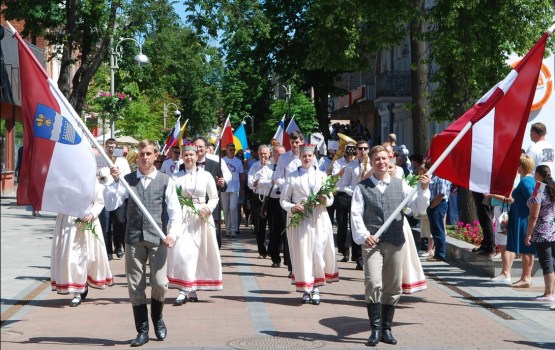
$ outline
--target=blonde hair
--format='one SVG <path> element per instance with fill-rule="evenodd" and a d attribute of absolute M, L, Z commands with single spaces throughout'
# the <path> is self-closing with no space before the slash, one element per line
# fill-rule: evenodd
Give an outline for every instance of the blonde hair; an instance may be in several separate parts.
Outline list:
<path fill-rule="evenodd" d="M 158 147 L 153 141 L 146 139 L 140 142 L 137 147 L 138 149 L 139 150 L 140 150 L 148 146 L 153 146 L 155 155 L 159 153 L 159 151 Z"/>
<path fill-rule="evenodd" d="M 522 154 L 520 158 L 519 165 L 519 167 L 521 167 L 525 174 L 529 174 L 533 172 L 534 170 L 534 162 L 532 158 L 528 155 L 526 154 Z"/>

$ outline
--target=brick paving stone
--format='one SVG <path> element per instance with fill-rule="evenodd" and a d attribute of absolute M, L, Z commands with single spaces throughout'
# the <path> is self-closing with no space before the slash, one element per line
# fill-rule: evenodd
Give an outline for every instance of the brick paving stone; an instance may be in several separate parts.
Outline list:
<path fill-rule="evenodd" d="M 172 305 L 178 293 L 175 289 L 168 292 L 164 312 L 164 319 L 168 328 L 168 338 L 162 342 L 155 340 L 151 325 L 151 340 L 143 349 L 225 349 L 230 340 L 268 336 L 325 341 L 324 349 L 362 349 L 370 331 L 363 295 L 363 273 L 354 269 L 354 262 L 340 263 L 340 281 L 320 288 L 322 299 L 321 305 L 300 305 L 301 296 L 287 278 L 287 268 L 271 268 L 271 259 L 258 259 L 254 237 L 249 231 L 242 229 L 241 235 L 233 239 L 225 238 L 221 253 L 224 273 L 224 291 L 199 292 L 200 302 L 176 306 Z M 528 300 L 538 291 L 515 291 L 511 288 L 486 284 L 487 280 L 468 275 L 446 264 L 431 264 L 424 262 L 425 271 L 432 276 L 425 291 L 402 297 L 396 312 L 393 331 L 399 342 L 396 347 L 381 343 L 378 348 L 405 349 L 522 349 L 555 346 L 555 313 Z M 50 292 L 41 293 L 34 306 L 26 306 L 2 325 L 1 349 L 93 349 L 101 347 L 128 348 L 130 340 L 135 337 L 132 312 L 128 299 L 123 260 L 116 259 L 111 262 L 116 284 L 102 291 L 91 289 L 87 300 L 77 308 L 68 308 L 70 298 Z M 515 319 L 505 320 L 478 304 L 475 300 L 484 301 Z M 460 294 L 461 290 L 476 299 L 471 300 Z M 459 289 L 449 288 L 446 283 Z M 543 284 L 540 279 L 536 286 Z"/>

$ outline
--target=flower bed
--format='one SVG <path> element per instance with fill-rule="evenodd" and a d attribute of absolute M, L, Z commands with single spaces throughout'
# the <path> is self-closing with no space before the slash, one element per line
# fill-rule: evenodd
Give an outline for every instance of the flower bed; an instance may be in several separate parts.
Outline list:
<path fill-rule="evenodd" d="M 478 246 L 480 245 L 483 239 L 482 233 L 480 225 L 478 221 L 474 221 L 473 225 L 469 223 L 458 222 L 457 225 L 450 225 L 446 227 L 446 234 L 449 236 L 472 244 Z"/>

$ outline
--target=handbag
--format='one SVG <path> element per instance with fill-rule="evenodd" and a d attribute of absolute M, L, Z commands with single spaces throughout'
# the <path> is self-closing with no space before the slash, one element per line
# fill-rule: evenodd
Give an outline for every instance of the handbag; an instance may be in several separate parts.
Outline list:
<path fill-rule="evenodd" d="M 274 186 L 272 185 L 269 192 L 267 196 L 265 196 L 260 207 L 260 210 L 258 214 L 258 217 L 262 219 L 266 219 L 267 217 L 268 198 Z"/>
<path fill-rule="evenodd" d="M 509 210 L 508 200 L 505 198 L 503 201 L 501 208 L 502 212 L 499 216 L 498 221 L 499 224 L 501 229 L 500 233 L 507 235 L 508 220 L 509 222 L 508 208 Z"/>

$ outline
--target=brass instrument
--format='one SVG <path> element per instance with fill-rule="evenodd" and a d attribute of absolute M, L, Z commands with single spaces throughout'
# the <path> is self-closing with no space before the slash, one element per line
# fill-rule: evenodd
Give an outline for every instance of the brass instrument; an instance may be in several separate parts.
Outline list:
<path fill-rule="evenodd" d="M 364 180 L 366 175 L 368 171 L 369 156 L 367 155 L 366 155 L 362 163 L 362 168 L 360 176 L 360 179 L 361 181 Z"/>
<path fill-rule="evenodd" d="M 332 171 L 334 162 L 344 156 L 346 148 L 349 145 L 354 146 L 356 145 L 356 141 L 348 136 L 345 135 L 341 133 L 338 133 L 339 141 L 339 148 L 337 152 L 335 154 L 333 158 L 327 171 L 327 174 L 330 175 Z"/>

